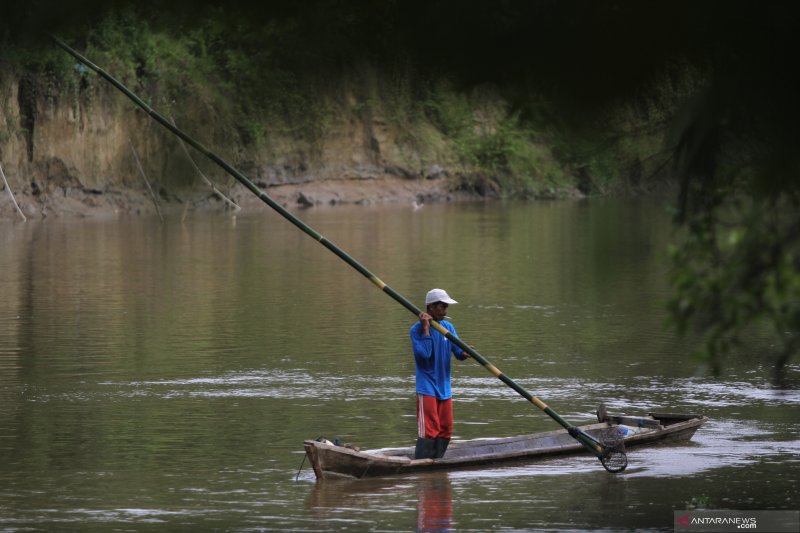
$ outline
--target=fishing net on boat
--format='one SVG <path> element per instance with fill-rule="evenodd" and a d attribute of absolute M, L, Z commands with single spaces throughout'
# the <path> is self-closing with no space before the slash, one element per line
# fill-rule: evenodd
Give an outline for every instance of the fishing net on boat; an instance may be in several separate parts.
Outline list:
<path fill-rule="evenodd" d="M 605 469 L 610 472 L 615 473 L 623 471 L 627 466 L 628 462 L 624 444 L 624 432 L 614 425 L 600 432 L 598 440 L 603 447 L 603 451 L 599 458 Z"/>

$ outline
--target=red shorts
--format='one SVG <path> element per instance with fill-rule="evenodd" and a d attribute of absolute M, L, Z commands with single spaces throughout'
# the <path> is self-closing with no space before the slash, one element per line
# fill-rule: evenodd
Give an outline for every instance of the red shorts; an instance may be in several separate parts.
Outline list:
<path fill-rule="evenodd" d="M 432 396 L 417 394 L 417 399 L 416 414 L 418 430 L 418 437 L 431 439 L 436 438 L 451 438 L 453 427 L 452 399 L 440 400 Z"/>

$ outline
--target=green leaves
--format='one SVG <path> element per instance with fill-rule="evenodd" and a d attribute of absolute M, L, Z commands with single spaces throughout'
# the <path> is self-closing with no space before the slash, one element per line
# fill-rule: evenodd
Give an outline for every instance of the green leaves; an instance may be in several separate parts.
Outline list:
<path fill-rule="evenodd" d="M 778 374 L 798 347 L 797 334 L 800 330 L 800 273 L 796 259 L 798 234 L 800 222 L 796 209 L 782 201 L 752 201 L 740 207 L 737 202 L 727 202 L 724 206 L 707 212 L 703 210 L 687 221 L 689 231 L 680 245 L 671 247 L 670 254 L 673 267 L 670 278 L 674 293 L 668 304 L 672 321 L 679 332 L 685 333 L 691 329 L 704 335 L 704 346 L 698 357 L 717 373 L 721 371 L 725 358 L 755 330 L 769 325 L 774 343 L 771 349 L 760 349 L 756 355 L 758 359 L 773 364 Z"/>

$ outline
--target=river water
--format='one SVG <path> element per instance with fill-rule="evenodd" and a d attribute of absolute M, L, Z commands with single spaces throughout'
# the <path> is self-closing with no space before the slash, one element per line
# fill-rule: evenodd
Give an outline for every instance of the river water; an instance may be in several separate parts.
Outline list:
<path fill-rule="evenodd" d="M 497 467 L 372 480 L 316 483 L 307 462 L 301 470 L 303 440 L 324 435 L 371 448 L 412 444 L 415 438 L 413 368 L 407 332 L 415 318 L 323 247 L 265 208 L 264 212 L 235 217 L 205 214 L 159 221 L 150 219 L 0 222 L 0 531 L 76 530 L 395 531 L 673 530 L 673 512 L 699 503 L 713 509 L 798 509 L 800 391 L 774 389 L 762 354 L 770 347 L 768 338 L 755 335 L 718 378 L 705 374 L 690 356 L 692 341 L 676 339 L 664 326 L 668 243 L 677 239 L 663 204 L 619 200 L 514 204 L 500 203 L 412 207 L 342 207 L 301 211 L 300 216 L 420 307 L 427 289 L 440 286 L 461 302 L 449 310 L 460 335 L 503 371 L 572 422 L 589 422 L 601 400 L 613 411 L 643 414 L 655 410 L 706 414 L 711 419 L 688 444 L 630 450 L 628 470 L 611 475 L 590 455 Z M 472 361 L 454 362 L 455 438 L 499 437 L 555 429 L 559 426 Z M 798 384 L 800 365 L 792 364 L 788 382 Z"/>

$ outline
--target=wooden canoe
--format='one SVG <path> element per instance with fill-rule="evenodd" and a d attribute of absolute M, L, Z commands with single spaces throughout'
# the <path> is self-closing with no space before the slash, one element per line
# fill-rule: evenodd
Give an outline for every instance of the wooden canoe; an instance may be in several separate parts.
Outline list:
<path fill-rule="evenodd" d="M 488 465 L 510 461 L 531 460 L 558 455 L 586 452 L 585 448 L 568 434 L 565 429 L 534 434 L 503 438 L 488 438 L 451 442 L 444 457 L 440 459 L 413 459 L 414 447 L 390 448 L 362 451 L 346 446 L 334 445 L 328 441 L 306 440 L 303 445 L 318 480 L 335 477 L 356 478 L 388 476 L 424 471 Z M 580 426 L 583 431 L 596 437 L 611 426 L 618 426 L 624 434 L 625 448 L 656 443 L 684 441 L 691 439 L 698 428 L 707 421 L 707 417 L 700 415 L 652 413 L 645 417 L 609 414 L 603 413 L 603 422 Z"/>

